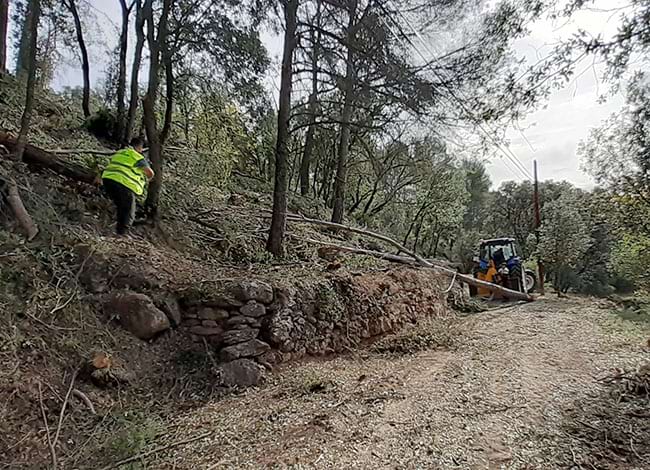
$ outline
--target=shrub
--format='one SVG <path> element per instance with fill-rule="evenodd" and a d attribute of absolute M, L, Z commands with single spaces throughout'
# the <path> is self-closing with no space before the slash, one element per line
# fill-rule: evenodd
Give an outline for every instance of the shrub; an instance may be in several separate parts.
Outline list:
<path fill-rule="evenodd" d="M 116 118 L 112 111 L 107 108 L 101 108 L 86 120 L 85 125 L 86 129 L 97 138 L 106 139 L 113 139 L 113 130 L 116 124 Z"/>

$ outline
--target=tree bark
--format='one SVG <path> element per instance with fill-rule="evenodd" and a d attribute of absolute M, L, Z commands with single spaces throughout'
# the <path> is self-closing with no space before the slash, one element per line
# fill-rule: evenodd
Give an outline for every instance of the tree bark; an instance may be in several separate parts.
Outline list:
<path fill-rule="evenodd" d="M 34 13 L 31 11 L 33 2 L 29 0 L 27 4 L 18 44 L 17 58 L 16 63 L 16 76 L 20 81 L 25 80 L 29 73 L 29 68 L 31 45 L 31 34 L 32 28 L 30 23 Z M 40 16 L 40 12 L 37 16 Z"/>
<path fill-rule="evenodd" d="M 279 102 L 275 166 L 275 176 L 271 225 L 267 242 L 267 250 L 276 256 L 282 256 L 284 252 L 283 246 L 286 224 L 289 149 L 291 101 L 293 66 L 293 57 L 297 42 L 297 18 L 298 0 L 283 0 L 285 23 L 284 44 L 283 53 Z"/>
<path fill-rule="evenodd" d="M 165 97 L 166 95 L 165 112 L 163 126 L 161 133 L 161 143 L 164 144 L 169 136 L 171 129 L 173 114 L 174 86 L 173 66 L 171 54 L 166 40 L 162 47 L 162 55 L 165 72 Z"/>
<path fill-rule="evenodd" d="M 139 73 L 141 64 L 142 54 L 145 39 L 144 30 L 145 22 L 141 0 L 135 0 L 136 16 L 136 42 L 134 54 L 134 60 L 132 68 L 130 88 L 130 97 L 128 113 L 125 129 L 125 142 L 128 143 L 132 138 L 139 98 Z"/>
<path fill-rule="evenodd" d="M 310 243 L 326 246 L 325 247 L 340 251 L 344 253 L 351 253 L 371 256 L 388 261 L 411 266 L 421 266 L 418 262 L 411 257 L 397 255 L 390 253 L 345 246 L 319 240 L 307 238 L 302 238 L 300 239 Z M 446 260 L 434 259 L 430 259 L 425 260 L 434 265 L 450 269 L 458 269 L 463 266 L 457 263 L 447 262 Z"/>
<path fill-rule="evenodd" d="M 351 126 L 351 121 L 353 109 L 354 75 L 354 57 L 353 46 L 355 34 L 353 30 L 356 15 L 357 5 L 357 0 L 350 0 L 348 10 L 349 17 L 348 24 L 348 31 L 346 35 L 347 50 L 346 65 L 346 75 L 343 86 L 344 102 L 343 110 L 341 115 L 340 138 L 337 161 L 334 194 L 332 218 L 332 222 L 337 223 L 342 223 L 345 209 L 345 198 L 347 167 L 347 163 L 349 151 Z"/>
<path fill-rule="evenodd" d="M 423 213 L 427 207 L 428 201 L 428 194 L 425 200 L 416 213 L 410 223 L 409 228 L 404 238 L 403 243 L 405 246 L 408 242 L 408 240 L 412 232 L 415 227 L 415 225 L 422 216 Z"/>
<path fill-rule="evenodd" d="M 8 0 L 0 0 L 0 73 L 6 72 L 7 46 L 8 20 L 8 11 L 9 7 Z"/>
<path fill-rule="evenodd" d="M 5 178 L 0 177 L 0 188 L 6 185 L 6 199 L 9 206 L 14 214 L 18 223 L 25 233 L 28 240 L 29 241 L 33 240 L 38 234 L 39 230 L 24 205 L 20 196 L 16 182 L 11 178 L 3 179 Z M 1 194 L 4 191 L 0 191 Z"/>
<path fill-rule="evenodd" d="M 21 125 L 19 134 L 14 152 L 17 159 L 21 161 L 27 142 L 27 136 L 29 131 L 34 102 L 34 93 L 36 78 L 36 57 L 37 49 L 38 27 L 40 16 L 40 0 L 30 0 L 28 8 L 29 13 L 26 22 L 30 27 L 28 43 L 30 47 L 29 51 L 27 67 L 27 77 L 25 105 L 21 119 Z"/>
<path fill-rule="evenodd" d="M 80 50 L 83 80 L 83 98 L 82 105 L 83 113 L 86 118 L 90 116 L 90 67 L 87 49 L 83 34 L 82 26 L 76 5 L 75 0 L 68 0 L 63 2 L 73 17 L 78 45 Z"/>
<path fill-rule="evenodd" d="M 119 142 L 125 144 L 126 111 L 125 107 L 127 54 L 128 44 L 128 34 L 130 9 L 125 0 L 120 0 L 122 16 L 121 32 L 119 42 L 119 63 L 118 72 L 117 95 L 117 114 L 116 123 L 114 131 L 114 138 Z"/>
<path fill-rule="evenodd" d="M 159 133 L 155 110 L 159 84 L 160 53 L 162 44 L 167 40 L 167 22 L 170 9 L 173 0 L 164 0 L 163 7 L 156 34 L 156 30 L 152 4 L 154 0 L 145 0 L 144 13 L 147 24 L 147 41 L 150 53 L 149 79 L 147 95 L 143 101 L 143 106 L 145 127 L 149 144 L 149 158 L 155 174 L 149 185 L 145 206 L 145 210 L 149 219 L 156 221 L 159 215 L 159 204 L 163 173 L 163 158 L 161 137 Z"/>
<path fill-rule="evenodd" d="M 348 89 L 345 93 L 345 99 L 344 106 L 341 118 L 342 122 L 340 128 L 340 140 L 336 165 L 336 170 L 333 207 L 332 222 L 341 223 L 343 220 L 345 208 L 345 197 L 347 173 L 347 163 L 349 151 L 350 135 L 351 131 L 350 124 L 352 113 L 352 90 Z"/>

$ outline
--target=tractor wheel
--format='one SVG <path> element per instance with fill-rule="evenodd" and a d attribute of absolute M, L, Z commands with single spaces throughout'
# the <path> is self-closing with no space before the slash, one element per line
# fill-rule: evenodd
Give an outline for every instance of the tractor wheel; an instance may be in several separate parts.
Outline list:
<path fill-rule="evenodd" d="M 510 282 L 510 288 L 517 291 L 523 292 L 524 290 L 522 287 L 522 275 L 521 266 L 515 266 L 511 269 L 509 278 Z"/>
<path fill-rule="evenodd" d="M 534 291 L 536 287 L 537 281 L 536 277 L 533 271 L 529 270 L 525 270 L 525 281 L 526 293 L 530 293 Z"/>

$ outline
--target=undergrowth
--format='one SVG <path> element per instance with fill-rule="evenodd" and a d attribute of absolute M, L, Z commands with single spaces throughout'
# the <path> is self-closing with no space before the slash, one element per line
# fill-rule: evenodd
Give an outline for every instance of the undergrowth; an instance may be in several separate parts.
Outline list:
<path fill-rule="evenodd" d="M 371 348 L 372 351 L 383 354 L 393 354 L 400 355 L 413 354 L 424 350 L 439 349 L 448 349 L 453 347 L 457 340 L 458 336 L 458 329 L 456 324 L 449 319 L 427 319 L 415 325 L 407 328 L 396 334 L 384 337 L 373 344 Z"/>
<path fill-rule="evenodd" d="M 648 423 L 650 404 L 650 376 L 647 371 L 645 375 L 635 374 L 619 374 L 604 381 L 607 387 L 592 395 L 576 400 L 574 407 L 567 411 L 563 429 L 568 440 L 565 445 L 571 449 L 571 458 L 578 468 L 598 468 L 607 469 L 630 468 L 646 468 L 650 457 L 650 428 Z"/>
<path fill-rule="evenodd" d="M 133 456 L 141 452 L 159 436 L 164 431 L 164 427 L 161 421 L 155 417 L 136 412 L 128 412 L 112 418 L 111 422 L 106 425 L 111 429 L 110 433 L 113 437 L 103 446 L 103 450 L 109 454 L 112 460 L 117 461 Z M 139 469 L 143 468 L 139 462 L 123 468 Z"/>
<path fill-rule="evenodd" d="M 615 299 L 620 308 L 614 311 L 621 318 L 636 323 L 646 324 L 650 323 L 650 295 L 646 294 L 638 294 L 628 297 Z"/>

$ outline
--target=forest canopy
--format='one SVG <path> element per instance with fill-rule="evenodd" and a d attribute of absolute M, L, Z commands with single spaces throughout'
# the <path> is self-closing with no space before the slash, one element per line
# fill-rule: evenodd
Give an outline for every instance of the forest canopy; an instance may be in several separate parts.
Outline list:
<path fill-rule="evenodd" d="M 73 56 L 84 86 L 57 92 L 84 116 L 79 125 L 110 147 L 124 146 L 135 135 L 145 134 L 155 178 L 149 186 L 144 206 L 148 217 L 156 221 L 173 206 L 184 203 L 178 192 L 191 185 L 190 194 L 203 198 L 233 186 L 235 174 L 246 174 L 274 197 L 266 248 L 277 257 L 286 253 L 286 217 L 291 203 L 340 223 L 344 222 L 382 231 L 423 256 L 467 263 L 481 237 L 514 236 L 528 262 L 544 261 L 555 287 L 603 294 L 622 286 L 648 288 L 642 260 L 650 256 L 647 214 L 650 206 L 648 113 L 649 81 L 640 64 L 647 64 L 650 33 L 647 1 L 635 1 L 612 12 L 619 29 L 610 37 L 594 37 L 584 30 L 555 46 L 551 54 L 532 64 L 521 59 L 514 46 L 535 23 L 549 17 L 566 18 L 596 6 L 591 1 L 363 0 L 119 0 L 121 16 L 113 19 L 117 47 L 106 51 L 107 65 L 102 83 L 90 81 L 101 66 L 95 56 L 101 42 L 91 25 L 104 19 L 89 0 L 19 0 L 9 9 L 5 0 L 1 68 L 14 75 L 27 92 L 21 123 L 3 123 L 3 128 L 19 130 L 19 143 L 24 146 L 29 140 L 31 109 L 41 90 L 50 89 L 56 68 Z M 504 131 L 539 106 L 576 73 L 576 63 L 587 55 L 603 62 L 603 78 L 616 90 L 625 90 L 625 107 L 584 138 L 578 152 L 585 170 L 598 185 L 587 192 L 567 182 L 543 181 L 540 186 L 541 226 L 536 227 L 530 172 L 509 149 Z M 493 187 L 485 162 L 496 153 L 508 159 L 524 180 Z M 267 47 L 270 33 L 282 42 L 282 56 L 277 71 Z"/>

